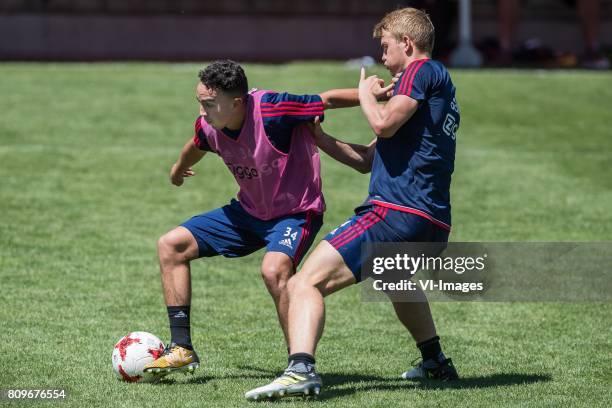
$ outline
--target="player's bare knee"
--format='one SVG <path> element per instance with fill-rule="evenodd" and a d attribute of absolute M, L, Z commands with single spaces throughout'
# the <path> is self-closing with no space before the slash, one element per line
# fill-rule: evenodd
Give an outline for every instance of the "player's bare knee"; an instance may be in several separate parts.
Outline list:
<path fill-rule="evenodd" d="M 297 275 L 293 275 L 287 282 L 287 286 L 286 288 L 288 293 L 291 294 L 291 292 L 295 290 L 295 284 L 296 280 L 295 280 Z"/>
<path fill-rule="evenodd" d="M 168 240 L 169 241 L 166 234 L 160 237 L 157 242 L 157 250 L 160 260 L 167 260 L 169 257 L 171 250 Z"/>
<path fill-rule="evenodd" d="M 299 293 L 305 290 L 313 289 L 314 284 L 309 277 L 307 273 L 301 271 L 291 278 L 288 284 L 288 290 L 291 297 L 291 293 Z"/>
<path fill-rule="evenodd" d="M 272 262 L 268 262 L 263 264 L 261 269 L 262 277 L 267 287 L 276 291 L 282 291 L 286 289 L 287 283 L 290 277 L 291 273 L 291 267 L 286 265 L 283 263 Z"/>
<path fill-rule="evenodd" d="M 174 231 L 170 231 L 159 238 L 157 245 L 160 261 L 165 262 L 183 262 L 187 260 L 186 252 L 190 244 L 179 234 Z"/>

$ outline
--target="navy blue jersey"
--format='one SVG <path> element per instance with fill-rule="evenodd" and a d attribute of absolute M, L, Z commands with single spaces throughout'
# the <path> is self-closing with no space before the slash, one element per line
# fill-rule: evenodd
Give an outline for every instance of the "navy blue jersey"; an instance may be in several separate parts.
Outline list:
<path fill-rule="evenodd" d="M 288 153 L 290 149 L 292 135 L 294 126 L 304 122 L 313 122 L 315 117 L 319 116 L 322 122 L 324 118 L 324 106 L 320 95 L 296 95 L 287 93 L 267 92 L 261 97 L 261 114 L 266 134 L 272 145 L 281 152 Z M 195 131 L 194 142 L 201 150 L 212 151 L 205 137 L 199 120 L 197 119 L 195 125 Z M 232 130 L 225 128 L 221 130 L 229 137 L 236 139 L 240 133 L 240 130 Z"/>
<path fill-rule="evenodd" d="M 394 97 L 398 95 L 406 95 L 418 101 L 419 105 L 412 117 L 390 138 L 378 138 L 376 146 L 369 189 L 369 199 L 376 204 L 423 216 L 444 229 L 450 229 L 451 219 L 450 191 L 451 175 L 454 169 L 456 134 L 460 119 L 459 109 L 455 97 L 455 88 L 445 67 L 439 62 L 428 59 L 413 61 L 405 70 L 394 88 Z"/>

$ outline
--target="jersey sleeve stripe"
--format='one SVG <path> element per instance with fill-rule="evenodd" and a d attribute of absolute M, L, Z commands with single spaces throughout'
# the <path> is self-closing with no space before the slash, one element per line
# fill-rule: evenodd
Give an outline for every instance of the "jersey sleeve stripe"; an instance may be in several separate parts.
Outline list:
<path fill-rule="evenodd" d="M 323 108 L 324 106 L 322 102 L 305 103 L 289 102 L 281 102 L 277 103 L 261 103 L 261 109 L 269 109 L 290 108 L 288 107 L 304 109 L 305 108 Z"/>
<path fill-rule="evenodd" d="M 398 94 L 405 94 L 405 92 L 406 86 L 408 82 L 412 72 L 415 68 L 417 64 L 411 64 L 406 70 L 402 76 L 402 80 L 398 89 Z"/>
<path fill-rule="evenodd" d="M 408 88 L 406 95 L 410 95 L 415 77 L 416 77 L 416 75 L 420 69 L 427 60 L 423 60 L 419 62 L 415 70 L 412 72 Z"/>
<path fill-rule="evenodd" d="M 208 141 L 204 130 L 202 126 L 202 120 L 203 120 L 202 116 L 198 116 L 195 122 L 195 133 L 192 139 L 195 146 L 201 150 L 208 151 L 213 151 Z"/>
<path fill-rule="evenodd" d="M 198 149 L 206 151 L 212 151 L 212 149 L 206 140 L 207 139 L 201 139 L 196 133 L 193 138 L 193 143 Z"/>
<path fill-rule="evenodd" d="M 314 116 L 323 115 L 323 111 L 318 112 L 284 112 L 266 113 L 262 113 L 262 118 L 289 116 L 297 116 L 310 117 Z"/>
<path fill-rule="evenodd" d="M 262 102 L 261 105 L 273 105 L 273 106 L 285 104 L 302 105 L 307 105 L 318 104 L 323 105 L 323 101 L 306 102 L 286 101 L 281 101 L 279 102 Z"/>
<path fill-rule="evenodd" d="M 266 114 L 271 113 L 286 112 L 290 112 L 297 113 L 295 112 L 304 113 L 316 113 L 323 112 L 323 108 L 321 107 L 307 108 L 295 108 L 285 107 L 287 108 L 271 109 L 262 109 L 261 112 Z"/>
<path fill-rule="evenodd" d="M 199 138 L 201 135 L 202 130 L 201 121 L 201 116 L 198 116 L 196 120 L 194 125 L 195 129 L 195 133 L 193 139 L 194 144 L 199 148 L 201 148 L 201 143 Z"/>
<path fill-rule="evenodd" d="M 300 109 L 300 110 L 304 109 L 308 110 L 309 109 L 323 109 L 323 105 L 321 104 L 322 105 L 301 106 L 288 105 L 264 106 L 261 107 L 261 110 L 265 110 L 284 109 Z"/>
<path fill-rule="evenodd" d="M 412 84 L 417 73 L 423 64 L 429 60 L 428 58 L 417 61 L 414 61 L 407 69 L 406 73 L 403 75 L 401 83 L 398 89 L 398 94 L 410 95 L 412 87 Z"/>

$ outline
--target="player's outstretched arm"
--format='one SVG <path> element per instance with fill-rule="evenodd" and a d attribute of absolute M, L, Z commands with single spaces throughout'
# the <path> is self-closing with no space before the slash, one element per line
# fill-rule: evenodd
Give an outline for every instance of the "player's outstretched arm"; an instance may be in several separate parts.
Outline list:
<path fill-rule="evenodd" d="M 393 136 L 397 131 L 416 111 L 418 107 L 418 101 L 405 95 L 399 95 L 390 99 L 388 103 L 380 106 L 377 102 L 377 96 L 381 88 L 379 78 L 375 75 L 365 78 L 365 68 L 361 68 L 359 87 L 359 95 L 360 105 L 364 114 L 375 134 L 379 137 L 388 138 Z"/>
<path fill-rule="evenodd" d="M 366 146 L 362 145 L 343 142 L 324 132 L 320 124 L 318 116 L 311 125 L 318 147 L 323 151 L 336 160 L 364 174 L 371 171 L 376 139 Z"/>
<path fill-rule="evenodd" d="M 359 91 L 356 87 L 350 89 L 334 89 L 321 93 L 320 96 L 322 98 L 324 109 L 331 109 L 353 107 L 360 105 L 359 95 Z M 379 101 L 384 101 L 388 100 L 392 93 L 396 81 L 397 83 L 396 77 L 386 88 L 384 85 L 384 80 L 379 78 L 378 81 L 379 86 L 376 90 L 375 98 Z"/>
<path fill-rule="evenodd" d="M 324 109 L 329 109 L 344 108 L 358 106 L 359 102 L 358 89 L 333 89 L 324 92 L 320 94 L 324 107 Z"/>
<path fill-rule="evenodd" d="M 192 166 L 199 162 L 205 154 L 206 152 L 198 148 L 191 138 L 184 146 L 181 151 L 177 162 L 171 167 L 170 178 L 171 183 L 177 186 L 181 186 L 184 182 L 184 178 L 194 176 L 195 172 L 192 170 Z"/>

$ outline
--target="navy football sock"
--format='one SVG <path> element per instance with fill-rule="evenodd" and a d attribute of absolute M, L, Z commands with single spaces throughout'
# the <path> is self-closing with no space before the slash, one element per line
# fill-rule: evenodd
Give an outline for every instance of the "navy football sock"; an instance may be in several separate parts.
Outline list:
<path fill-rule="evenodd" d="M 440 340 L 439 335 L 432 338 L 416 344 L 421 353 L 423 361 L 432 360 L 439 362 L 444 358 L 441 348 L 439 340 Z"/>
<path fill-rule="evenodd" d="M 171 342 L 188 349 L 192 350 L 193 348 L 190 335 L 190 305 L 185 305 L 183 306 L 167 306 L 168 315 L 170 324 L 171 338 Z"/>

